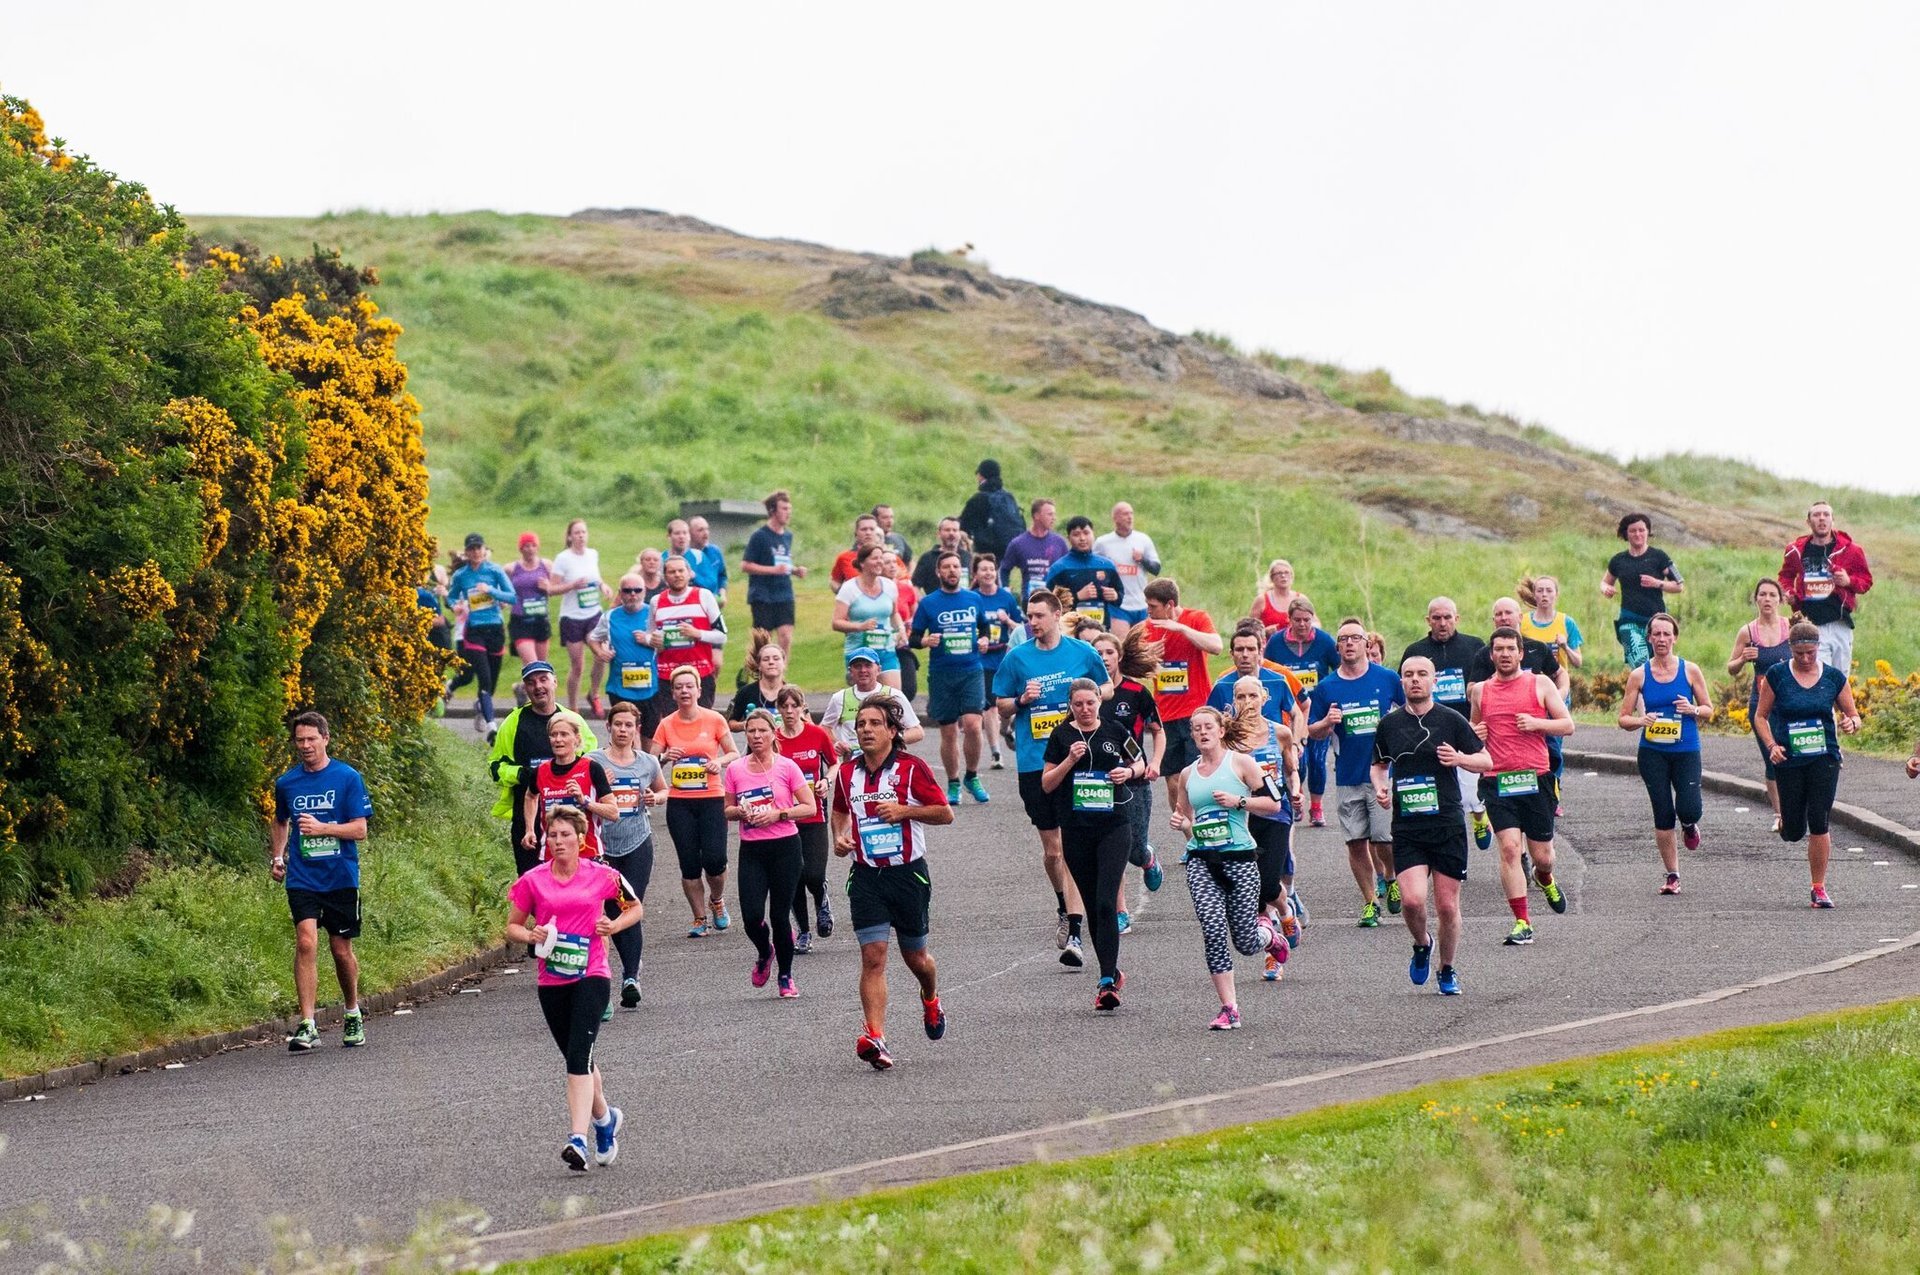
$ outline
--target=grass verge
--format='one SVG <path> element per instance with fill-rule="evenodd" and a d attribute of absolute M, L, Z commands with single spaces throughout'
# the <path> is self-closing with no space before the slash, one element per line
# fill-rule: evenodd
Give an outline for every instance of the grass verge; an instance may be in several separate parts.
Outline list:
<path fill-rule="evenodd" d="M 1920 1003 L 1905 1002 L 1500 1075 L 1081 1161 L 984 1174 L 559 1257 L 513 1269 L 530 1272 L 759 1271 L 1274 1270 L 1772 1270 L 1803 1266 L 1852 1271 L 1911 1270 L 1920 1196 L 1920 1115 L 1907 1098 L 1920 1078 Z"/>
<path fill-rule="evenodd" d="M 265 824 L 260 825 L 258 861 L 242 867 L 208 862 L 167 868 L 148 877 L 122 898 L 94 899 L 10 918 L 0 932 L 0 1075 L 16 1076 L 195 1035 L 241 1027 L 289 1012 L 295 1007 L 292 980 L 292 936 L 283 887 L 272 883 L 265 866 Z M 436 728 L 429 735 L 434 778 L 416 815 L 398 824 L 376 818 L 362 858 L 363 936 L 357 941 L 363 993 L 382 991 L 444 968 L 484 947 L 497 936 L 510 869 L 502 836 L 486 813 L 493 796 L 473 749 Z M 320 981 L 321 1002 L 336 1001 L 339 994 L 323 948 Z"/>

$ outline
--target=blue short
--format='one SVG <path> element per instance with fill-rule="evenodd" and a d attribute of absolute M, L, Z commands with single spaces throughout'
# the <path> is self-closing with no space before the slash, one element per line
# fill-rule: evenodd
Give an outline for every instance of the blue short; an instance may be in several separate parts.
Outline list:
<path fill-rule="evenodd" d="M 963 716 L 982 714 L 986 705 L 985 688 L 981 679 L 972 672 L 947 673 L 937 667 L 928 675 L 927 716 L 934 724 L 943 726 L 958 722 Z"/>
<path fill-rule="evenodd" d="M 1130 627 L 1144 623 L 1148 617 L 1148 613 L 1144 608 L 1137 610 L 1131 610 L 1119 607 L 1111 607 L 1109 611 L 1112 618 L 1126 621 Z"/>

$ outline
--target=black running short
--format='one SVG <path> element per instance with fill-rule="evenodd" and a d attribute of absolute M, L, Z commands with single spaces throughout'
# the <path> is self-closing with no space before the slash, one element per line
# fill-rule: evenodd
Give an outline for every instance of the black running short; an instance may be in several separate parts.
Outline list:
<path fill-rule="evenodd" d="M 1041 832 L 1057 830 L 1060 826 L 1057 808 L 1053 795 L 1046 792 L 1042 785 L 1042 770 L 1019 772 L 1018 779 L 1020 796 L 1027 815 L 1033 826 Z"/>
<path fill-rule="evenodd" d="M 357 937 L 362 929 L 358 889 L 350 888 L 319 892 L 289 887 L 287 893 L 291 914 L 296 925 L 307 920 L 314 920 L 332 936 L 349 939 Z"/>
<path fill-rule="evenodd" d="M 1497 793 L 1497 776 L 1485 775 L 1479 781 L 1478 789 L 1494 831 L 1519 828 L 1528 841 L 1544 844 L 1553 841 L 1555 828 L 1555 811 L 1558 801 L 1556 784 L 1550 770 L 1537 775 L 1537 792 L 1503 797 Z"/>
<path fill-rule="evenodd" d="M 1396 875 L 1414 867 L 1425 867 L 1436 873 L 1461 881 L 1466 878 L 1468 849 L 1464 825 L 1432 828 L 1409 829 L 1402 825 L 1396 825 L 1393 847 Z"/>

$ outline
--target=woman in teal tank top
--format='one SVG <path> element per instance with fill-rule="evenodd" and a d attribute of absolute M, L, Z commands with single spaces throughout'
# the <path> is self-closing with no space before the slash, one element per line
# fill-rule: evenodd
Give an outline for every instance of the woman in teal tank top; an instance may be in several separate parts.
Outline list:
<path fill-rule="evenodd" d="M 1240 1026 L 1231 956 L 1234 950 L 1248 956 L 1263 953 L 1284 960 L 1285 938 L 1261 916 L 1258 850 L 1247 825 L 1247 814 L 1275 815 L 1283 803 L 1270 793 L 1258 762 L 1235 747 L 1266 732 L 1266 723 L 1256 710 L 1236 718 L 1203 706 L 1189 721 L 1197 758 L 1182 774 L 1171 822 L 1188 840 L 1187 880 L 1204 939 L 1206 961 L 1222 1008 L 1209 1025 L 1210 1030 L 1231 1030 Z"/>

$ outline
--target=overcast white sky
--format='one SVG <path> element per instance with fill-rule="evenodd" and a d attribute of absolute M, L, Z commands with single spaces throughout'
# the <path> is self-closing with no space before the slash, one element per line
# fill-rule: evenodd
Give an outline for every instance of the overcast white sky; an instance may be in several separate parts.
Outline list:
<path fill-rule="evenodd" d="M 11 13 L 0 90 L 33 99 L 55 133 L 187 212 L 311 214 L 331 209 L 568 211 L 635 204 L 694 214 L 739 230 L 888 252 L 972 242 L 996 269 L 1137 309 L 1164 327 L 1224 331 L 1244 345 L 1388 369 L 1409 389 L 1508 411 L 1625 456 L 1689 449 L 1753 458 L 1780 472 L 1920 492 L 1920 435 L 1908 382 L 1919 346 L 1920 6 L 1904 4 L 997 4 L 411 4 L 112 3 L 68 0 Z"/>

